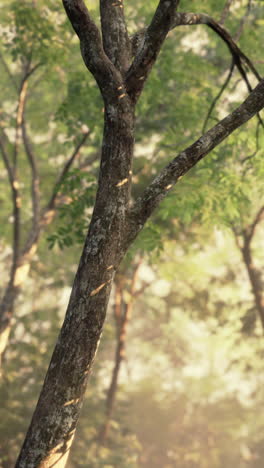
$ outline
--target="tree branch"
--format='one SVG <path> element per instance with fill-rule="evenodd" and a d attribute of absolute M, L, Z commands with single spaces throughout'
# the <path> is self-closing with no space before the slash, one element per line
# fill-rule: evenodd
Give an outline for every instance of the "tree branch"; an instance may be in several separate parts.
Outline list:
<path fill-rule="evenodd" d="M 233 73 L 235 65 L 234 60 L 233 58 L 230 65 L 230 67 L 229 72 L 222 86 L 217 94 L 211 103 L 203 125 L 202 132 L 203 133 L 205 132 L 207 125 L 208 122 L 210 118 L 218 100 L 219 100 L 229 83 Z"/>
<path fill-rule="evenodd" d="M 21 200 L 19 190 L 19 183 L 16 177 L 16 171 L 11 165 L 2 140 L 0 137 L 0 147 L 3 159 L 8 175 L 10 185 L 12 193 L 13 215 L 14 220 L 13 223 L 13 257 L 11 271 L 10 280 L 10 284 L 13 283 L 18 262 L 19 255 L 20 239 L 20 210 Z"/>
<path fill-rule="evenodd" d="M 14 147 L 13 162 L 14 168 L 16 168 L 17 164 L 17 160 L 19 147 L 20 133 L 22 123 L 22 119 L 24 111 L 25 101 L 27 92 L 28 82 L 25 78 L 25 76 L 22 80 L 19 91 L 18 102 L 17 110 L 16 115 L 15 139 Z"/>
<path fill-rule="evenodd" d="M 160 0 L 160 1 L 152 20 L 145 32 L 141 42 L 141 46 L 137 52 L 133 62 L 127 74 L 126 81 L 126 87 L 128 93 L 135 102 L 141 93 L 145 82 L 157 57 L 163 43 L 168 33 L 172 26 L 172 24 L 179 1 L 180 0 Z"/>
<path fill-rule="evenodd" d="M 21 80 L 18 91 L 18 104 L 16 114 L 15 140 L 14 147 L 13 161 L 14 169 L 15 171 L 17 164 L 17 160 L 19 145 L 20 136 L 20 132 L 22 128 L 22 124 L 27 94 L 28 84 L 29 77 L 34 73 L 41 64 L 42 63 L 38 63 L 35 67 L 30 68 L 31 62 L 29 61 L 25 67 L 25 72 Z"/>
<path fill-rule="evenodd" d="M 238 41 L 242 34 L 243 30 L 244 27 L 247 19 L 250 13 L 252 4 L 252 0 L 248 0 L 248 2 L 245 14 L 244 15 L 241 19 L 239 27 L 237 32 L 235 36 L 235 40 Z"/>
<path fill-rule="evenodd" d="M 248 246 L 251 242 L 255 232 L 257 226 L 264 218 L 264 206 L 262 206 L 258 211 L 252 223 L 246 228 L 245 233 L 245 242 L 249 243 L 248 244 Z"/>
<path fill-rule="evenodd" d="M 135 290 L 140 266 L 143 260 L 140 258 L 133 271 L 132 276 L 129 293 L 130 297 L 129 303 L 124 300 L 124 279 L 121 275 L 116 282 L 116 288 L 115 307 L 114 311 L 115 315 L 116 323 L 117 340 L 115 356 L 115 362 L 112 374 L 111 382 L 107 392 L 105 414 L 105 420 L 98 434 L 98 440 L 101 445 L 106 441 L 110 427 L 111 419 L 112 419 L 117 392 L 119 375 L 122 363 L 125 358 L 125 351 L 127 335 L 127 330 L 131 317 L 134 300 L 136 296 Z"/>
<path fill-rule="evenodd" d="M 235 65 L 234 59 L 232 56 L 232 61 L 230 66 L 229 73 L 225 81 L 220 90 L 213 100 L 211 104 L 203 126 L 202 133 L 205 132 L 208 121 L 217 102 L 220 98 L 228 85 L 230 80 L 232 76 Z M 245 22 L 251 8 L 251 0 L 249 0 L 247 7 L 246 13 L 242 18 L 237 32 L 235 36 L 235 40 L 238 41 L 242 33 Z M 220 19 L 219 24 L 223 26 L 229 12 L 230 7 L 232 3 L 232 0 L 227 0 Z M 259 117 L 259 123 L 262 124 L 262 121 Z"/>
<path fill-rule="evenodd" d="M 122 79 L 117 70 L 104 51 L 100 32 L 90 16 L 89 12 L 83 0 L 62 0 L 65 10 L 74 30 L 80 39 L 80 46 L 83 59 L 86 66 L 95 78 L 105 101 L 109 102 L 114 98 L 118 103 L 118 97 L 120 94 L 118 91 L 119 86 L 122 86 Z M 110 82 L 114 86 L 109 86 Z"/>
<path fill-rule="evenodd" d="M 58 196 L 58 188 L 69 171 L 71 167 L 75 160 L 78 156 L 81 148 L 85 143 L 88 137 L 91 133 L 91 129 L 85 133 L 79 142 L 76 146 L 72 154 L 68 160 L 66 162 L 58 178 L 56 183 L 52 194 L 48 203 L 44 211 L 46 212 L 54 209 L 55 204 Z"/>
<path fill-rule="evenodd" d="M 104 50 L 106 54 L 112 62 L 119 70 L 124 72 L 128 69 L 131 57 L 131 49 L 124 14 L 124 9 L 123 0 L 100 0 L 101 25 Z"/>
<path fill-rule="evenodd" d="M 21 111 L 21 123 L 22 137 L 25 151 L 31 170 L 31 189 L 32 211 L 32 229 L 36 230 L 38 226 L 40 209 L 39 179 L 37 164 L 37 159 L 33 151 L 27 132 L 25 114 L 27 94 L 26 92 L 25 95 L 23 105 Z M 29 77 L 42 65 L 39 63 L 31 68 L 25 75 L 24 79 L 24 83 L 28 83 Z"/>
<path fill-rule="evenodd" d="M 0 53 L 0 61 L 1 61 L 6 72 L 10 80 L 10 81 L 16 90 L 17 92 L 18 90 L 18 86 L 14 77 L 10 70 L 10 69 L 1 52 Z"/>
<path fill-rule="evenodd" d="M 260 125 L 260 121 L 258 121 L 256 126 L 255 137 L 255 148 L 253 152 L 249 155 L 245 157 L 241 160 L 242 165 L 243 164 L 248 161 L 255 157 L 260 148 L 259 135 Z M 249 166 L 246 166 L 243 172 L 243 174 L 244 176 L 249 168 Z"/>
<path fill-rule="evenodd" d="M 83 137 L 77 145 L 73 152 L 71 156 L 66 163 L 59 176 L 49 201 L 41 214 L 38 219 L 38 223 L 34 226 L 33 226 L 29 233 L 26 241 L 22 251 L 22 254 L 24 257 L 32 254 L 32 250 L 38 239 L 41 230 L 51 223 L 54 218 L 56 213 L 55 208 L 56 203 L 59 197 L 57 187 L 61 183 L 63 179 L 78 156 L 81 148 L 85 142 L 88 136 L 91 132 L 90 131 L 85 133 Z"/>
<path fill-rule="evenodd" d="M 264 80 L 262 80 L 241 105 L 207 132 L 188 148 L 180 153 L 177 157 L 168 164 L 144 191 L 141 197 L 137 199 L 130 211 L 131 219 L 129 225 L 131 232 L 128 236 L 130 242 L 134 239 L 156 207 L 180 178 L 199 162 L 203 158 L 235 130 L 250 119 L 264 107 Z"/>
<path fill-rule="evenodd" d="M 230 51 L 234 59 L 235 64 L 239 70 L 243 79 L 247 82 L 247 78 L 246 73 L 243 67 L 243 62 L 246 64 L 258 80 L 260 82 L 261 78 L 251 61 L 249 59 L 240 49 L 236 44 L 228 32 L 218 23 L 214 19 L 209 16 L 205 14 L 191 13 L 176 13 L 173 24 L 171 29 L 183 25 L 195 25 L 204 24 L 211 28 L 226 44 Z"/>
<path fill-rule="evenodd" d="M 32 226 L 33 224 L 33 229 L 37 227 L 39 219 L 40 205 L 39 181 L 39 177 L 35 154 L 34 153 L 30 142 L 27 133 L 26 124 L 24 115 L 23 114 L 22 127 L 22 136 L 25 150 L 31 170 L 32 175 L 31 184 L 31 189 L 32 209 L 33 219 Z"/>
<path fill-rule="evenodd" d="M 230 11 L 231 3 L 232 5 L 233 0 L 227 0 L 222 11 L 220 21 L 219 19 L 219 24 L 223 25 L 225 22 L 227 18 Z"/>
<path fill-rule="evenodd" d="M 7 152 L 6 152 L 4 143 L 1 136 L 0 137 L 0 147 L 4 164 L 7 171 L 10 184 L 10 185 L 12 189 L 14 178 L 13 170 L 10 163 Z"/>

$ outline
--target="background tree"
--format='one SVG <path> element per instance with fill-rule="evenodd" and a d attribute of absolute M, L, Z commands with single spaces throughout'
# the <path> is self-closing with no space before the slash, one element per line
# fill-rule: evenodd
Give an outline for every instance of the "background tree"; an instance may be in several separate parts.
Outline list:
<path fill-rule="evenodd" d="M 9 277 L 5 278 L 6 288 L 2 294 L 0 309 L 0 356 L 5 350 L 14 316 L 15 302 L 24 285 L 39 245 L 41 232 L 48 226 L 55 217 L 57 206 L 65 203 L 68 198 L 62 198 L 59 192 L 60 185 L 77 159 L 80 166 L 88 168 L 94 160 L 94 155 L 80 159 L 80 151 L 90 136 L 90 152 L 96 142 L 96 121 L 90 130 L 82 120 L 82 106 L 80 106 L 78 117 L 75 122 L 68 118 L 59 121 L 59 114 L 73 108 L 73 98 L 70 94 L 65 105 L 65 96 L 61 84 L 64 68 L 69 56 L 68 42 L 73 34 L 68 33 L 65 24 L 65 19 L 59 8 L 50 2 L 39 2 L 37 6 L 24 1 L 12 3 L 11 7 L 5 8 L 3 18 L 4 35 L 2 40 L 1 63 L 3 74 L 3 88 L 1 120 L 0 148 L 4 166 L 7 172 L 12 196 L 12 238 L 12 258 Z M 2 226 L 3 235 L 10 235 L 8 226 Z M 34 113 L 36 99 L 39 103 L 39 114 Z M 75 73 L 75 94 L 77 89 L 76 76 L 80 73 L 77 66 Z M 8 211 L 10 208 L 8 199 L 4 203 Z M 70 75 L 67 86 L 72 87 Z M 57 45 L 55 51 L 52 46 L 54 40 Z M 53 92 L 58 96 L 54 103 Z M 4 210 L 3 221 L 8 216 Z M 35 135 L 41 127 L 41 134 Z"/>

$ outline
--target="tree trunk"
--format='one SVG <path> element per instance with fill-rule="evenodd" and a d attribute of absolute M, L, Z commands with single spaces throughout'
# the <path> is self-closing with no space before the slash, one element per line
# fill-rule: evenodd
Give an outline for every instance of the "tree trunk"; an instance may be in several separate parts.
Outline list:
<path fill-rule="evenodd" d="M 36 250 L 39 232 L 38 231 L 30 243 L 22 254 L 15 261 L 11 269 L 10 279 L 3 296 L 0 306 L 0 370 L 1 368 L 4 354 L 7 347 L 12 324 L 12 320 L 14 313 L 15 303 L 21 291 L 23 284 L 28 276 L 33 256 Z"/>
<path fill-rule="evenodd" d="M 241 250 L 244 263 L 246 267 L 254 298 L 255 304 L 262 326 L 264 332 L 264 295 L 262 291 L 262 284 L 260 276 L 260 272 L 255 268 L 253 261 L 250 247 L 250 243 L 244 238 L 244 244 Z"/>
<path fill-rule="evenodd" d="M 6 349 L 11 329 L 11 319 L 13 315 L 14 309 L 14 305 L 17 294 L 17 289 L 14 285 L 12 281 L 10 281 L 5 291 L 4 296 L 0 305 L 0 372 L 1 374 L 1 369 L 4 357 L 4 353 Z"/>
<path fill-rule="evenodd" d="M 173 21 L 179 0 L 161 0 L 144 37 L 143 43 L 127 72 L 125 64 L 130 63 L 129 46 L 122 2 L 116 3 L 101 0 L 101 15 L 104 19 L 103 42 L 99 30 L 93 21 L 83 0 L 63 0 L 63 4 L 74 29 L 80 40 L 82 58 L 97 82 L 105 103 L 105 122 L 98 190 L 92 219 L 78 269 L 66 315 L 51 361 L 34 415 L 15 468 L 64 468 L 74 435 L 87 380 L 100 338 L 113 278 L 116 270 L 126 251 L 154 210 L 179 179 L 237 128 L 259 112 L 264 107 L 264 81 L 262 81 L 242 104 L 168 164 L 144 191 L 130 209 L 129 205 L 134 134 L 134 107 Z M 192 14 L 192 18 L 200 21 L 201 16 Z M 104 51 L 108 49 L 109 57 Z"/>
<path fill-rule="evenodd" d="M 71 296 L 64 321 L 50 364 L 34 415 L 15 468 L 41 468 L 55 466 L 61 468 L 65 466 L 74 435 L 87 381 L 100 338 L 104 321 L 113 278 L 116 270 L 126 251 L 122 242 L 126 228 L 126 202 L 129 196 L 129 181 L 127 175 L 130 170 L 133 151 L 134 135 L 134 110 L 132 104 L 129 112 L 113 115 L 113 109 L 106 108 L 105 117 L 105 125 L 99 185 L 93 216 L 75 279 Z"/>

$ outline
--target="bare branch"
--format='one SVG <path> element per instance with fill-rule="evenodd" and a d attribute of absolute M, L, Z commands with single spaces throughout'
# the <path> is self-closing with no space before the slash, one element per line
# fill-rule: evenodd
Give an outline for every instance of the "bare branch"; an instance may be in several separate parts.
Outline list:
<path fill-rule="evenodd" d="M 14 281 L 15 272 L 16 270 L 19 256 L 20 238 L 20 210 L 21 200 L 19 190 L 19 183 L 16 177 L 16 170 L 11 165 L 2 140 L 0 137 L 0 147 L 3 159 L 8 175 L 10 185 L 12 193 L 13 215 L 13 257 L 11 271 L 10 284 Z"/>
<path fill-rule="evenodd" d="M 120 75 L 117 70 L 104 51 L 100 32 L 90 16 L 89 12 L 83 0 L 62 0 L 65 10 L 74 30 L 80 39 L 80 46 L 83 59 L 86 66 L 95 78 L 105 100 L 110 101 L 114 98 L 116 102 L 120 93 L 118 93 L 118 87 L 122 85 L 122 80 Z M 109 86 L 109 83 L 115 84 L 115 86 Z"/>
<path fill-rule="evenodd" d="M 100 444 L 103 444 L 107 438 L 110 427 L 110 422 L 113 414 L 117 391 L 119 374 L 122 362 L 125 358 L 125 351 L 127 335 L 127 329 L 131 318 L 133 303 L 136 296 L 135 293 L 135 289 L 138 277 L 138 272 L 143 259 L 139 259 L 139 261 L 136 265 L 132 275 L 132 278 L 129 292 L 130 296 L 129 303 L 124 300 L 124 282 L 121 275 L 116 282 L 115 310 L 114 310 L 116 322 L 117 340 L 115 358 L 115 364 L 112 373 L 111 382 L 107 392 L 105 414 L 105 420 L 98 434 L 98 440 Z"/>
<path fill-rule="evenodd" d="M 191 13 L 178 13 L 178 11 L 175 15 L 174 21 L 171 29 L 178 26 L 185 25 L 195 25 L 204 24 L 211 28 L 227 45 L 233 57 L 235 64 L 240 72 L 242 77 L 247 84 L 248 82 L 247 76 L 243 66 L 243 62 L 246 64 L 258 80 L 259 81 L 262 79 L 252 63 L 246 55 L 241 51 L 232 38 L 228 32 L 218 23 L 214 19 L 209 16 L 205 14 Z"/>
<path fill-rule="evenodd" d="M 227 45 L 231 53 L 234 63 L 237 67 L 246 85 L 249 92 L 251 92 L 252 88 L 248 78 L 245 66 L 249 68 L 257 79 L 259 81 L 262 79 L 251 61 L 240 49 L 226 30 L 211 17 L 205 14 L 177 12 L 175 7 L 173 16 L 169 30 L 171 30 L 179 26 L 185 26 L 204 24 L 211 28 Z M 136 33 L 131 39 L 132 48 L 136 54 L 135 59 L 128 73 L 127 84 L 128 89 L 133 88 L 132 84 L 136 85 L 137 80 L 142 80 L 141 87 L 139 93 L 141 92 L 146 77 L 141 69 L 142 73 L 137 75 L 137 79 L 133 76 L 137 73 L 136 66 L 140 67 L 138 64 L 142 54 L 145 52 L 148 33 L 148 29 L 144 29 Z M 263 123 L 259 116 L 258 117 L 261 124 L 263 127 Z M 144 56 L 144 61 L 148 58 Z"/>
<path fill-rule="evenodd" d="M 227 77 L 220 90 L 213 100 L 211 104 L 203 126 L 202 133 L 204 133 L 209 119 L 218 101 L 222 95 L 224 91 L 228 85 L 233 73 L 234 67 L 235 65 L 234 58 L 233 58 L 230 66 L 229 73 Z M 247 10 L 245 14 L 242 18 L 237 32 L 235 36 L 235 40 L 238 41 L 242 33 L 246 20 L 251 8 L 251 0 L 248 1 Z M 220 19 L 219 24 L 223 25 L 227 17 L 231 5 L 233 0 L 227 0 Z M 262 121 L 259 117 L 259 122 L 261 125 Z M 252 89 L 247 89 L 250 91 Z"/>
<path fill-rule="evenodd" d="M 240 248 L 242 256 L 248 275 L 256 308 L 260 318 L 262 327 L 264 333 L 264 300 L 263 289 L 262 285 L 261 272 L 254 264 L 254 260 L 253 258 L 250 244 L 251 240 L 245 230 L 242 232 L 243 244 Z M 262 208 L 259 212 L 261 218 L 263 214 Z M 253 233 L 255 228 L 257 223 L 253 229 Z M 259 215 L 254 219 L 256 220 Z"/>
<path fill-rule="evenodd" d="M 219 21 L 219 24 L 223 25 L 225 22 L 227 18 L 230 11 L 231 3 L 232 5 L 233 0 L 227 0 L 224 7 L 222 11 L 221 17 Z"/>
<path fill-rule="evenodd" d="M 30 68 L 30 62 L 27 63 L 26 69 L 19 88 L 18 100 L 18 104 L 16 118 L 15 145 L 14 143 L 14 154 L 13 158 L 14 162 L 14 171 L 16 174 L 17 159 L 19 147 L 20 133 L 21 131 L 25 150 L 31 168 L 32 176 L 31 190 L 32 200 L 33 222 L 33 230 L 36 230 L 39 218 L 39 179 L 36 162 L 36 158 L 31 147 L 27 134 L 25 118 L 25 109 L 27 96 L 28 86 L 29 79 L 42 64 L 40 63 L 36 64 L 34 67 Z"/>
<path fill-rule="evenodd" d="M 144 191 L 141 197 L 137 199 L 131 210 L 131 223 L 129 227 L 132 233 L 130 239 L 134 239 L 143 226 L 146 221 L 160 202 L 166 195 L 180 178 L 186 173 L 235 130 L 250 119 L 264 107 L 264 80 L 262 80 L 241 105 L 207 132 L 188 148 L 180 153 L 175 159 L 168 164 Z"/>
<path fill-rule="evenodd" d="M 10 81 L 13 85 L 16 90 L 17 92 L 18 90 L 18 86 L 14 77 L 10 70 L 10 69 L 1 52 L 0 54 L 0 61 L 1 61 L 6 72 L 10 80 Z"/>
<path fill-rule="evenodd" d="M 22 122 L 24 111 L 26 96 L 27 93 L 28 83 L 27 79 L 23 78 L 20 86 L 18 99 L 18 103 L 16 115 L 15 141 L 14 146 L 13 163 L 15 169 L 17 165 L 17 161 L 19 146 L 20 134 L 22 123 Z"/>
<path fill-rule="evenodd" d="M 246 11 L 244 15 L 241 19 L 239 27 L 237 32 L 235 36 L 235 40 L 238 41 L 242 34 L 244 27 L 246 23 L 246 21 L 250 13 L 252 4 L 252 0 L 249 0 L 247 6 Z"/>
<path fill-rule="evenodd" d="M 172 24 L 179 1 L 180 0 L 160 0 L 159 4 L 151 22 L 144 35 L 141 45 L 127 74 L 126 81 L 126 85 L 128 93 L 136 102 L 143 88 L 145 82 L 157 57 L 163 43 L 168 33 L 172 26 Z"/>
<path fill-rule="evenodd" d="M 212 101 L 210 106 L 206 117 L 203 125 L 202 132 L 203 133 L 205 132 L 207 125 L 208 122 L 210 118 L 218 100 L 219 100 L 229 83 L 233 73 L 235 64 L 233 58 L 230 65 L 230 67 L 229 72 L 221 88 L 218 93 Z"/>
<path fill-rule="evenodd" d="M 249 245 L 251 242 L 255 232 L 256 228 L 260 222 L 264 220 L 264 206 L 262 206 L 258 211 L 252 223 L 246 228 L 245 233 L 245 242 Z"/>
<path fill-rule="evenodd" d="M 248 57 L 241 51 L 228 32 L 218 23 L 214 19 L 209 16 L 205 14 L 187 13 L 176 13 L 175 18 L 173 23 L 173 27 L 184 25 L 193 25 L 204 24 L 211 28 L 227 45 L 230 51 L 233 58 L 234 63 L 237 67 L 246 85 L 249 92 L 252 92 L 252 87 L 249 81 L 244 65 L 248 66 L 249 68 L 258 80 L 261 81 L 261 77 Z M 260 123 L 264 128 L 263 121 L 258 114 L 257 116 Z"/>
<path fill-rule="evenodd" d="M 91 133 L 91 130 L 88 130 L 83 136 L 79 142 L 76 146 L 72 154 L 65 164 L 58 178 L 54 189 L 50 199 L 44 211 L 46 212 L 54 209 L 55 204 L 58 196 L 58 187 L 61 183 L 66 175 L 69 171 L 75 160 L 79 155 L 80 150 L 81 148 L 85 143 L 88 137 Z"/>
<path fill-rule="evenodd" d="M 4 164 L 7 171 L 10 184 L 10 185 L 12 189 L 14 178 L 14 176 L 12 167 L 10 163 L 8 155 L 5 149 L 5 146 L 1 136 L 0 137 L 0 147 Z"/>
<path fill-rule="evenodd" d="M 32 211 L 33 217 L 33 228 L 36 228 L 39 220 L 40 193 L 39 192 L 39 177 L 36 159 L 36 157 L 34 153 L 30 142 L 27 133 L 25 117 L 23 114 L 22 127 L 22 134 L 25 151 L 31 168 L 32 177 L 31 184 Z"/>
<path fill-rule="evenodd" d="M 28 80 L 35 72 L 41 65 L 41 63 L 39 63 L 30 69 L 30 68 L 26 71 L 25 75 L 22 81 L 21 90 L 19 97 L 19 108 L 17 120 L 17 131 L 21 126 L 22 136 L 25 151 L 31 170 L 32 175 L 31 186 L 32 209 L 33 219 L 33 229 L 36 229 L 39 219 L 39 207 L 40 203 L 39 186 L 39 178 L 37 166 L 36 157 L 33 151 L 27 132 L 25 114 L 27 95 Z"/>
<path fill-rule="evenodd" d="M 101 25 L 103 40 L 104 51 L 115 66 L 121 71 L 125 71 L 128 69 L 131 57 L 130 46 L 130 41 L 128 36 L 124 13 L 124 9 L 123 0 L 100 0 Z"/>

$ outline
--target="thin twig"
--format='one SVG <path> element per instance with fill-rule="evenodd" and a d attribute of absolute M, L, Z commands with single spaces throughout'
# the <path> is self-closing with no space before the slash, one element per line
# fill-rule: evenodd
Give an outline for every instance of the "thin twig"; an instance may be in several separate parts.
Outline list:
<path fill-rule="evenodd" d="M 73 163 L 78 155 L 81 148 L 84 144 L 91 133 L 91 130 L 88 130 L 83 136 L 80 141 L 75 148 L 72 154 L 65 164 L 58 178 L 54 189 L 50 199 L 45 210 L 45 212 L 46 212 L 53 209 L 58 195 L 58 188 L 61 183 L 68 172 Z"/>
<path fill-rule="evenodd" d="M 38 223 L 39 217 L 40 198 L 39 189 L 39 177 L 36 159 L 36 157 L 33 151 L 27 132 L 26 126 L 25 115 L 23 115 L 22 126 L 22 134 L 25 151 L 31 170 L 32 177 L 31 178 L 31 196 L 32 202 L 33 228 L 36 228 Z"/>
<path fill-rule="evenodd" d="M 258 152 L 260 148 L 259 143 L 259 137 L 260 127 L 260 123 L 259 121 L 257 122 L 255 138 L 256 146 L 254 152 L 248 156 L 242 159 L 241 162 L 243 164 L 247 161 L 254 158 Z M 246 170 L 245 168 L 244 175 L 245 175 Z"/>
<path fill-rule="evenodd" d="M 230 11 L 231 3 L 232 5 L 233 0 L 227 0 L 224 7 L 222 11 L 221 17 L 219 21 L 219 22 L 222 26 L 225 22 L 227 18 Z"/>
<path fill-rule="evenodd" d="M 218 93 L 213 100 L 210 106 L 206 117 L 202 128 L 202 133 L 203 135 L 206 130 L 206 127 L 209 120 L 216 105 L 216 104 L 220 98 L 227 87 L 229 83 L 233 73 L 235 65 L 234 60 L 233 58 L 230 65 L 230 67 L 229 72 L 226 79 L 223 84 Z"/>
<path fill-rule="evenodd" d="M 10 185 L 12 193 L 13 215 L 13 256 L 11 269 L 10 280 L 10 284 L 13 283 L 18 262 L 19 255 L 20 241 L 20 208 L 21 202 L 19 190 L 19 183 L 16 177 L 16 170 L 11 165 L 3 143 L 2 139 L 0 139 L 0 147 L 3 159 L 8 175 Z"/>
<path fill-rule="evenodd" d="M 250 13 L 252 4 L 252 0 L 249 0 L 247 6 L 246 11 L 242 18 L 241 19 L 240 24 L 238 28 L 237 32 L 234 37 L 237 42 L 240 38 L 242 34 L 244 27 L 246 23 L 246 21 Z"/>
<path fill-rule="evenodd" d="M 262 206 L 258 211 L 252 223 L 246 229 L 246 239 L 248 243 L 248 246 L 251 242 L 253 237 L 257 226 L 264 218 L 264 206 Z"/>
<path fill-rule="evenodd" d="M 1 52 L 0 53 L 0 61 L 1 61 L 6 72 L 10 80 L 10 81 L 13 85 L 17 92 L 18 92 L 19 89 L 14 77 L 10 70 L 8 65 L 3 56 Z"/>

